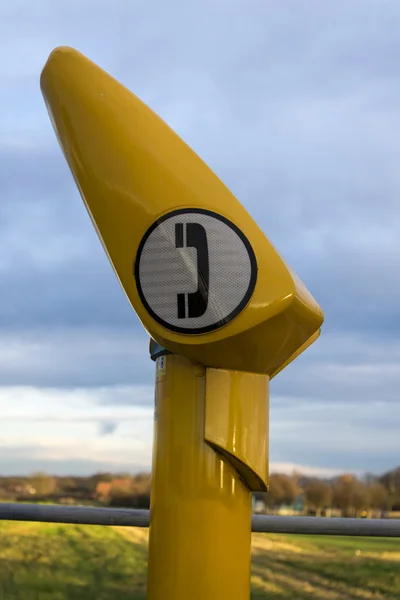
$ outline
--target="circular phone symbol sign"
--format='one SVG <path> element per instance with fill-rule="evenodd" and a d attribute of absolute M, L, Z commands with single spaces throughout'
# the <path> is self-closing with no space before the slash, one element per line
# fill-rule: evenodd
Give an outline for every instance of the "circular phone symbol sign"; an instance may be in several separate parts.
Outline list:
<path fill-rule="evenodd" d="M 184 209 L 171 212 L 158 219 L 146 232 L 139 246 L 134 269 L 137 288 L 142 302 L 149 313 L 160 324 L 171 331 L 187 334 L 199 334 L 213 331 L 228 323 L 242 311 L 252 295 L 257 280 L 257 262 L 250 243 L 238 227 L 217 213 L 199 209 Z"/>

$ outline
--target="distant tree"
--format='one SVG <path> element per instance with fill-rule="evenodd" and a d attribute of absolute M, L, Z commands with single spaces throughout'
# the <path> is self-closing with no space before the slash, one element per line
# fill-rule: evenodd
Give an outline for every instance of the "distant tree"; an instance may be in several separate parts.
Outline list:
<path fill-rule="evenodd" d="M 319 512 L 323 508 L 330 505 L 332 495 L 331 488 L 328 484 L 323 481 L 319 479 L 312 479 L 314 480 L 309 480 L 304 484 L 303 489 L 306 502 L 307 505 L 312 508 Z"/>
<path fill-rule="evenodd" d="M 133 482 L 134 490 L 136 494 L 145 494 L 149 495 L 151 490 L 151 473 L 139 473 L 133 477 Z"/>
<path fill-rule="evenodd" d="M 3 477 L 2 480 L 2 486 L 6 491 L 11 493 L 17 491 L 26 485 L 28 481 L 26 477 L 15 477 L 9 476 L 11 477 Z"/>
<path fill-rule="evenodd" d="M 388 492 L 388 506 L 389 510 L 396 509 L 400 510 L 400 467 L 386 473 L 380 477 L 380 482 L 384 485 Z"/>
<path fill-rule="evenodd" d="M 388 505 L 389 497 L 388 491 L 383 484 L 378 481 L 372 481 L 368 487 L 369 501 L 369 506 L 374 509 L 378 509 L 382 510 L 387 509 Z"/>
<path fill-rule="evenodd" d="M 129 476 L 130 477 L 119 478 L 112 481 L 110 487 L 109 493 L 109 497 L 112 498 L 116 496 L 121 497 L 130 497 L 134 495 L 135 491 L 133 479 Z"/>
<path fill-rule="evenodd" d="M 269 482 L 269 490 L 266 496 L 266 501 L 269 506 L 280 506 L 283 504 L 292 504 L 300 492 L 295 478 L 284 474 L 279 474 L 275 473 L 270 475 Z"/>
<path fill-rule="evenodd" d="M 379 478 L 380 482 L 384 484 L 388 489 L 392 483 L 396 488 L 400 488 L 400 466 L 390 471 L 389 471 L 385 473 Z"/>
<path fill-rule="evenodd" d="M 362 478 L 362 482 L 363 481 L 368 485 L 369 485 L 375 481 L 379 480 L 378 479 L 377 476 L 372 473 L 366 472 Z"/>
<path fill-rule="evenodd" d="M 145 472 L 140 472 L 133 477 L 134 481 L 137 483 L 143 482 L 147 484 L 151 479 L 151 473 Z"/>
<path fill-rule="evenodd" d="M 286 504 L 292 504 L 300 493 L 300 489 L 297 483 L 297 478 L 284 475 L 282 479 L 283 488 L 284 492 L 283 502 Z"/>
<path fill-rule="evenodd" d="M 95 494 L 96 490 L 98 484 L 102 482 L 110 482 L 116 477 L 115 474 L 114 474 L 107 472 L 99 472 L 92 475 L 92 476 L 88 478 L 88 486 L 92 495 Z"/>
<path fill-rule="evenodd" d="M 333 489 L 332 500 L 334 505 L 342 510 L 346 516 L 352 516 L 362 509 L 368 508 L 369 499 L 368 496 L 368 487 L 354 476 L 349 474 L 346 474 L 336 479 L 333 484 Z"/>
<path fill-rule="evenodd" d="M 75 488 L 76 486 L 76 479 L 73 477 L 62 477 L 58 478 L 58 486 L 61 492 L 62 491 L 69 491 Z"/>
<path fill-rule="evenodd" d="M 274 473 L 269 476 L 268 487 L 268 492 L 265 496 L 265 500 L 268 506 L 272 507 L 279 506 L 282 502 L 283 493 L 283 489 L 280 478 L 281 477 L 277 474 Z"/>
<path fill-rule="evenodd" d="M 356 479 L 353 485 L 352 494 L 352 506 L 355 511 L 359 511 L 363 509 L 367 509 L 369 505 L 369 496 L 368 489 L 367 485 L 360 481 Z"/>
<path fill-rule="evenodd" d="M 90 477 L 91 480 L 94 484 L 95 485 L 100 482 L 111 482 L 116 476 L 117 475 L 107 472 L 99 472 L 97 473 L 96 473 Z"/>
<path fill-rule="evenodd" d="M 111 488 L 111 482 L 102 482 L 100 481 L 97 485 L 95 490 L 94 493 L 94 497 L 101 501 L 105 501 L 109 500 Z"/>
<path fill-rule="evenodd" d="M 53 494 L 57 491 L 57 479 L 54 477 L 42 472 L 39 472 L 34 474 L 29 477 L 29 483 L 39 496 L 47 496 Z"/>
<path fill-rule="evenodd" d="M 146 476 L 140 476 L 137 481 L 136 477 L 127 476 L 116 479 L 111 483 L 108 495 L 108 501 L 110 506 L 116 506 L 138 508 L 149 508 L 150 504 L 150 475 L 146 474 Z M 104 482 L 102 485 L 106 485 Z"/>

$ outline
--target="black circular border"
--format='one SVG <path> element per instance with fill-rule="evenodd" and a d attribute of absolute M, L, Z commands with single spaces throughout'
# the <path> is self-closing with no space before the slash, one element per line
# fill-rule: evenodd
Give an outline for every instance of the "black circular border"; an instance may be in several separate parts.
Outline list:
<path fill-rule="evenodd" d="M 245 307 L 253 294 L 257 279 L 257 273 L 258 269 L 255 254 L 248 240 L 239 228 L 226 218 L 219 214 L 205 209 L 187 208 L 172 211 L 158 218 L 149 228 L 144 235 L 139 245 L 133 270 L 137 289 L 140 298 L 147 311 L 155 321 L 167 329 L 174 332 L 188 335 L 193 334 L 201 334 L 210 332 L 220 328 L 234 319 Z M 230 227 L 240 238 L 245 246 L 250 259 L 251 271 L 249 286 L 245 295 L 236 309 L 223 319 L 209 326 L 198 328 L 184 328 L 171 325 L 162 319 L 151 309 L 144 296 L 140 282 L 139 273 L 140 259 L 145 244 L 152 231 L 164 221 L 176 215 L 185 214 L 191 214 L 189 213 L 203 214 L 211 216 L 221 221 Z"/>

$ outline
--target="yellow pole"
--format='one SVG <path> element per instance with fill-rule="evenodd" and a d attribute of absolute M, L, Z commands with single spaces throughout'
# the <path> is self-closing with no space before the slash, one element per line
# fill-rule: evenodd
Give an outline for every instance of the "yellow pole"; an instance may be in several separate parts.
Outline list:
<path fill-rule="evenodd" d="M 247 600 L 250 596 L 251 537 L 251 492 L 239 476 L 238 472 L 204 441 L 205 403 L 205 368 L 178 355 L 164 356 L 165 368 L 159 370 L 156 382 L 155 426 L 148 577 L 148 600 Z"/>

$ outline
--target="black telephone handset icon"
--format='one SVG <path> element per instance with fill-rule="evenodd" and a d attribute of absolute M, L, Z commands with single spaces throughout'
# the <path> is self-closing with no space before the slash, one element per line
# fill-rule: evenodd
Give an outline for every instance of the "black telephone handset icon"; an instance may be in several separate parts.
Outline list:
<path fill-rule="evenodd" d="M 177 314 L 179 319 L 200 317 L 204 314 L 208 306 L 209 284 L 209 261 L 207 236 L 206 231 L 203 226 L 197 223 L 175 223 L 175 244 L 176 248 L 193 247 L 197 250 L 197 277 L 198 287 L 196 291 L 192 293 L 177 293 Z M 186 230 L 186 243 L 184 247 L 184 227 Z M 186 303 L 186 295 L 187 297 L 187 306 Z"/>

